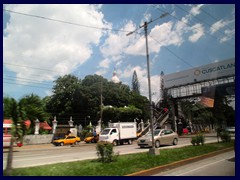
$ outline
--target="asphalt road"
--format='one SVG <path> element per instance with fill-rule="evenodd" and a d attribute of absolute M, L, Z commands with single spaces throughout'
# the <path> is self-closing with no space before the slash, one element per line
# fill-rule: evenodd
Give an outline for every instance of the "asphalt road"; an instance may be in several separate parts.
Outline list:
<path fill-rule="evenodd" d="M 215 156 L 208 158 L 192 163 L 185 165 L 166 171 L 155 174 L 154 176 L 235 176 L 235 154 L 234 150 L 229 152 L 223 153 L 216 156 Z"/>
<path fill-rule="evenodd" d="M 84 160 L 97 158 L 96 149 L 96 144 L 86 144 L 85 142 L 81 142 L 79 145 L 71 146 L 53 146 L 52 144 L 36 145 L 31 145 L 20 147 L 22 148 L 16 147 L 14 148 L 13 159 L 13 168 L 27 167 L 58 163 L 65 162 Z M 114 147 L 114 152 L 120 154 L 126 154 L 142 152 L 148 152 L 150 148 L 139 148 L 135 142 L 131 145 L 123 145 Z M 171 148 L 175 148 L 190 145 L 191 137 L 185 138 L 179 138 L 178 146 L 161 146 L 160 149 Z M 6 148 L 3 153 L 3 170 L 6 166 L 7 156 L 8 153 Z M 208 137 L 206 135 L 206 143 L 217 142 L 217 138 L 212 136 Z"/>

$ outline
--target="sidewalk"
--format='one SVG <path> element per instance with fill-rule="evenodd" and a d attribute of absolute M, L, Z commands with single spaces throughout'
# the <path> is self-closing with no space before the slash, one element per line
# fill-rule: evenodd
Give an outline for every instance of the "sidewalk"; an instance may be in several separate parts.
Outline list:
<path fill-rule="evenodd" d="M 215 132 L 211 132 L 209 133 L 202 133 L 206 136 L 204 137 L 217 137 L 217 133 Z M 194 136 L 196 136 L 196 134 L 184 134 L 178 137 L 181 138 L 190 138 Z"/>

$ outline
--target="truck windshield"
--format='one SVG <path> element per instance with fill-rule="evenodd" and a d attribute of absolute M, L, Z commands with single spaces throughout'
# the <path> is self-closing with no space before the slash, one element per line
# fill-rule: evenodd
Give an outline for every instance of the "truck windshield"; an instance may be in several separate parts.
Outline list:
<path fill-rule="evenodd" d="M 101 135 L 107 135 L 109 133 L 110 129 L 104 129 L 101 133 Z"/>

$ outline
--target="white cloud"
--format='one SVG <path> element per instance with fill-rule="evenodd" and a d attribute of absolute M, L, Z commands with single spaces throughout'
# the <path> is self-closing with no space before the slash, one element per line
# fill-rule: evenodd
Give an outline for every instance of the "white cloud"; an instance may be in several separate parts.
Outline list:
<path fill-rule="evenodd" d="M 194 16 L 198 15 L 199 13 L 200 15 L 201 10 L 200 12 L 200 8 L 204 5 L 202 4 L 198 4 L 200 5 L 193 6 L 190 11 L 190 15 L 191 14 Z"/>
<path fill-rule="evenodd" d="M 172 22 L 168 22 L 160 25 L 157 25 L 151 29 L 151 30 L 148 37 L 149 53 L 157 53 L 159 52 L 161 47 L 164 46 L 174 45 L 178 46 L 179 45 L 183 42 L 182 40 L 182 36 L 183 30 L 177 26 L 176 25 L 176 29 L 173 28 L 173 24 Z M 135 43 L 130 45 L 127 47 L 125 52 L 128 54 L 135 55 L 146 55 L 146 43 L 145 36 L 141 36 L 138 40 L 137 38 Z"/>
<path fill-rule="evenodd" d="M 211 32 L 211 34 L 213 34 L 218 31 L 222 28 L 229 24 L 231 22 L 229 21 L 220 20 L 216 22 L 211 26 L 210 30 Z"/>
<path fill-rule="evenodd" d="M 117 55 L 117 57 L 123 53 L 125 48 L 127 47 L 129 43 L 133 38 L 135 36 L 126 36 L 127 33 L 122 31 L 131 31 L 135 29 L 135 27 L 131 20 L 125 26 L 120 30 L 123 30 L 116 33 L 114 32 L 109 32 L 108 37 L 105 41 L 103 45 L 100 47 L 101 53 L 102 53 L 104 57 L 108 57 L 115 58 Z"/>
<path fill-rule="evenodd" d="M 191 27 L 193 33 L 190 37 L 189 35 L 189 39 L 191 42 L 195 42 L 199 40 L 204 34 L 204 29 L 202 25 L 198 23 L 198 24 L 195 25 Z"/>
<path fill-rule="evenodd" d="M 226 29 L 223 31 L 220 32 L 222 33 L 226 36 L 221 37 L 220 42 L 222 43 L 227 41 L 233 38 L 236 38 L 234 37 L 235 35 L 235 28 L 231 29 L 230 30 L 228 26 L 228 25 L 236 21 L 233 20 L 220 20 L 216 22 L 211 26 L 210 30 L 211 34 L 213 34 L 222 29 L 227 27 L 228 29 Z"/>
<path fill-rule="evenodd" d="M 98 75 L 103 75 L 107 73 L 107 70 L 105 69 L 100 69 L 94 73 Z"/>
<path fill-rule="evenodd" d="M 109 68 L 110 60 L 107 58 L 105 59 L 99 63 L 99 66 L 105 68 Z"/>
<path fill-rule="evenodd" d="M 41 76 L 38 80 L 44 81 L 53 80 L 56 75 L 62 75 L 71 72 L 73 69 L 87 61 L 90 57 L 92 53 L 91 45 L 98 45 L 103 34 L 103 30 L 81 27 L 37 18 L 11 13 L 10 16 L 10 20 L 4 32 L 7 36 L 4 36 L 3 42 L 4 60 L 5 66 L 10 70 L 17 73 L 17 77 L 29 78 L 34 74 L 46 73 L 46 71 L 40 71 L 36 69 L 26 68 L 20 68 L 17 66 L 11 66 L 10 64 L 53 70 L 47 72 L 48 76 Z M 69 22 L 90 26 L 99 27 L 107 26 L 99 9 L 102 6 L 88 5 L 83 4 L 79 5 L 68 4 L 64 5 L 51 4 L 43 5 L 33 4 L 35 5 L 20 4 L 22 5 L 6 5 L 6 9 L 29 14 L 37 15 Z"/>
<path fill-rule="evenodd" d="M 225 36 L 220 39 L 221 44 L 222 43 L 227 41 L 233 38 L 234 37 L 235 39 L 234 35 L 235 37 L 235 29 L 230 30 L 228 29 L 224 31 L 225 35 Z"/>

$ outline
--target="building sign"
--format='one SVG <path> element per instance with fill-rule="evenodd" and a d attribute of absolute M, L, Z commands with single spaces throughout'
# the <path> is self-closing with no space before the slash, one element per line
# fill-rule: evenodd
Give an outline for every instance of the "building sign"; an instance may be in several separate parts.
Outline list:
<path fill-rule="evenodd" d="M 164 80 L 164 87 L 166 88 L 170 88 L 176 86 L 185 85 L 194 83 L 202 81 L 210 80 L 220 78 L 226 76 L 235 76 L 235 57 L 231 59 L 217 62 L 195 68 L 194 68 L 176 73 L 168 74 L 163 76 Z"/>

